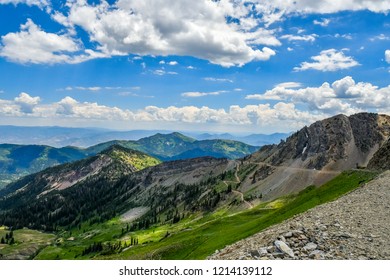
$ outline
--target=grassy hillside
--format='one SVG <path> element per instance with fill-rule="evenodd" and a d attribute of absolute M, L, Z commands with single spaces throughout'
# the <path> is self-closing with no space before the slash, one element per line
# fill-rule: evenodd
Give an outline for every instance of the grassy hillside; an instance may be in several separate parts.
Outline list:
<path fill-rule="evenodd" d="M 326 184 L 318 188 L 310 186 L 298 194 L 281 198 L 271 202 L 261 204 L 252 209 L 237 213 L 231 212 L 231 205 L 226 205 L 207 215 L 199 215 L 195 214 L 186 218 L 175 224 L 166 224 L 152 227 L 146 230 L 127 232 L 126 228 L 129 224 L 124 223 L 118 218 L 102 224 L 95 224 L 91 226 L 87 224 L 59 234 L 60 242 L 47 247 L 38 254 L 37 259 L 51 259 L 55 258 L 66 259 L 88 259 L 92 258 L 105 259 L 204 259 L 216 250 L 262 230 L 271 225 L 278 223 L 295 215 L 303 212 L 317 205 L 333 200 L 373 179 L 377 173 L 366 171 L 349 171 L 343 173 Z M 86 253 L 86 248 L 92 248 L 94 244 L 102 244 L 102 251 Z M 130 246 L 133 240 L 137 240 L 138 244 Z"/>
<path fill-rule="evenodd" d="M 40 250 L 44 248 L 53 242 L 55 238 L 54 234 L 43 233 L 38 231 L 27 229 L 21 229 L 19 230 L 12 231 L 12 235 L 13 241 L 8 240 L 8 244 L 0 243 L 0 259 L 29 259 L 34 258 L 38 254 Z M 8 234 L 11 232 L 8 228 L 0 227 L 0 237 L 3 241 L 7 241 L 6 236 Z"/>

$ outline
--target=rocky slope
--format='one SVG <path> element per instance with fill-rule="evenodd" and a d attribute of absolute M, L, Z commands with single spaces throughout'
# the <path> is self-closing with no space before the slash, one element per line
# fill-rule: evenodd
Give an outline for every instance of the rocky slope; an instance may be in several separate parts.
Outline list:
<path fill-rule="evenodd" d="M 387 140 L 385 144 L 383 144 L 381 148 L 376 152 L 370 161 L 367 166 L 367 168 L 375 170 L 386 170 L 390 169 L 390 139 L 388 140 Z"/>
<path fill-rule="evenodd" d="M 390 135 L 390 117 L 386 115 L 381 115 L 370 113 L 361 113 L 351 116 L 339 115 L 315 123 L 296 132 L 278 145 L 263 146 L 260 150 L 245 158 L 242 166 L 252 166 L 253 170 L 246 179 L 241 183 L 241 191 L 261 194 L 264 199 L 269 200 L 282 195 L 299 191 L 309 185 L 320 185 L 330 180 L 342 171 L 357 168 L 366 167 L 373 156 L 386 142 Z M 267 173 L 262 172 L 267 169 Z"/>
<path fill-rule="evenodd" d="M 305 127 L 288 138 L 278 145 L 266 146 L 250 157 L 255 160 L 269 163 L 273 165 L 293 165 L 297 167 L 313 169 L 340 170 L 344 170 L 354 168 L 358 165 L 365 167 L 372 156 L 390 136 L 390 117 L 386 115 L 381 115 L 370 113 L 361 113 L 347 117 L 344 115 L 338 115 L 331 118 L 316 122 L 308 127 Z"/>
<path fill-rule="evenodd" d="M 294 217 L 248 238 L 228 246 L 212 255 L 209 259 L 345 259 L 390 259 L 390 208 L 389 204 L 390 196 L 390 171 L 387 171 L 374 180 L 335 201 L 318 206 L 300 215 Z"/>

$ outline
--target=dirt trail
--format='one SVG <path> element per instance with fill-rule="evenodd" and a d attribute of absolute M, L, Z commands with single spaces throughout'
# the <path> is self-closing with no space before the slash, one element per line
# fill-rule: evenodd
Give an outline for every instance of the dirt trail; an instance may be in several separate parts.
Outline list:
<path fill-rule="evenodd" d="M 250 209 L 254 208 L 253 207 L 253 204 L 246 200 L 245 201 L 244 195 L 243 193 L 237 190 L 232 190 L 232 192 L 239 195 L 241 200 L 241 202 L 245 203 L 248 207 Z M 237 183 L 241 183 L 241 181 L 238 175 L 239 170 L 240 166 L 238 163 L 236 166 L 236 170 L 234 174 L 236 181 L 225 181 L 224 179 L 223 183 L 227 186 L 228 186 L 228 182 Z"/>

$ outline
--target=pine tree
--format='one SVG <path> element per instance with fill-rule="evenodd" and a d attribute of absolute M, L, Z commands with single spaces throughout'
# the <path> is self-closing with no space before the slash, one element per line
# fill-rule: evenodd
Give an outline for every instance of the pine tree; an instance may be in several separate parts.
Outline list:
<path fill-rule="evenodd" d="M 4 237 L 2 237 L 1 240 L 0 244 L 5 244 L 6 243 Z"/>

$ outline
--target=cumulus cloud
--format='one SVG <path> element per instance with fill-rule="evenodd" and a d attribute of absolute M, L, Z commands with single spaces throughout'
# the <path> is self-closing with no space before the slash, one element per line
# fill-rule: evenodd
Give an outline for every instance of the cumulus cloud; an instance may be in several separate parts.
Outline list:
<path fill-rule="evenodd" d="M 5 58 L 11 61 L 24 64 L 28 63 L 35 64 L 48 63 L 46 64 L 67 63 L 77 63 L 94 58 L 105 56 L 90 50 L 86 50 L 80 54 L 82 48 L 79 41 L 76 40 L 67 35 L 60 35 L 45 32 L 30 19 L 28 19 L 26 23 L 21 26 L 21 32 L 9 33 L 1 37 L 0 52 L 0 56 Z"/>
<path fill-rule="evenodd" d="M 277 53 L 269 47 L 282 45 L 275 34 L 280 31 L 270 29 L 271 24 L 291 14 L 325 14 L 348 10 L 366 10 L 385 13 L 390 12 L 390 0 L 356 0 L 340 1 L 326 0 L 318 1 L 296 0 L 277 0 L 273 1 L 259 0 L 250 1 L 240 0 L 223 0 L 217 1 L 201 0 L 197 1 L 185 0 L 180 1 L 170 0 L 143 0 L 92 1 L 80 0 L 66 1 L 66 9 L 50 11 L 50 0 L 1 0 L 0 4 L 21 4 L 34 5 L 47 10 L 52 18 L 66 28 L 66 34 L 53 34 L 40 29 L 34 30 L 33 24 L 27 23 L 19 33 L 10 33 L 2 37 L 1 55 L 12 61 L 22 63 L 80 63 L 90 59 L 132 54 L 137 56 L 154 55 L 176 55 L 197 57 L 226 67 L 243 65 L 252 61 L 268 60 Z M 94 49 L 85 49 L 80 40 L 75 40 L 79 27 L 89 34 L 89 40 L 94 44 Z M 312 42 L 316 39 L 313 35 L 285 35 L 282 39 L 293 41 L 303 41 Z M 329 19 L 316 20 L 312 23 L 324 26 L 329 25 Z M 20 44 L 27 39 L 33 43 L 30 47 Z M 64 45 L 71 46 L 65 50 Z M 38 38 L 43 39 L 40 45 Z M 24 55 L 18 51 L 26 51 Z"/>
<path fill-rule="evenodd" d="M 33 113 L 34 107 L 39 104 L 40 100 L 40 97 L 32 97 L 28 94 L 24 92 L 21 92 L 19 96 L 14 99 L 16 105 L 19 105 L 22 113 L 30 114 Z"/>
<path fill-rule="evenodd" d="M 330 84 L 325 82 L 319 87 L 310 87 L 297 89 L 285 88 L 279 86 L 267 91 L 263 94 L 246 95 L 246 99 L 265 100 L 273 100 L 296 103 L 306 105 L 309 110 L 321 112 L 332 115 L 340 113 L 350 114 L 361 111 L 369 111 L 371 110 L 385 112 L 390 112 L 390 86 L 382 88 L 371 84 L 362 82 L 356 83 L 352 77 L 348 76 Z"/>
<path fill-rule="evenodd" d="M 164 107 L 150 106 L 137 110 L 131 110 L 103 105 L 93 102 L 81 102 L 69 96 L 57 102 L 42 104 L 40 97 L 33 97 L 26 93 L 22 93 L 16 98 L 9 100 L 0 100 L 0 117 L 29 117 L 30 122 L 40 118 L 49 121 L 63 121 L 68 120 L 70 124 L 80 121 L 87 121 L 91 123 L 98 121 L 107 125 L 115 121 L 121 123 L 121 127 L 131 124 L 151 124 L 168 127 L 177 127 L 181 124 L 187 128 L 199 124 L 203 129 L 209 127 L 224 127 L 230 129 L 234 126 L 241 127 L 264 129 L 268 131 L 291 131 L 291 129 L 299 128 L 312 122 L 321 119 L 340 113 L 351 114 L 362 111 L 371 111 L 383 113 L 390 113 L 390 86 L 380 88 L 370 83 L 356 82 L 348 76 L 332 83 L 324 83 L 317 87 L 308 87 L 302 88 L 299 83 L 290 82 L 279 84 L 274 88 L 262 94 L 247 95 L 246 100 L 274 100 L 263 104 L 255 104 L 243 106 L 233 105 L 227 108 L 217 108 L 189 106 L 178 107 L 174 106 Z M 188 98 L 224 94 L 224 90 L 216 92 L 186 92 L 181 95 Z"/>
<path fill-rule="evenodd" d="M 360 64 L 351 57 L 345 55 L 342 51 L 338 51 L 334 49 L 330 49 L 322 51 L 319 55 L 310 58 L 315 62 L 304 62 L 298 67 L 294 68 L 295 71 L 316 70 L 325 72 L 330 71 L 335 71 L 339 70 L 348 69 L 360 65 Z"/>
<path fill-rule="evenodd" d="M 385 58 L 386 62 L 390 64 L 390 50 L 386 50 L 385 53 Z"/>
<path fill-rule="evenodd" d="M 265 11 L 265 14 L 272 18 L 272 14 L 276 14 L 278 16 L 273 16 L 273 19 L 280 19 L 283 14 L 294 13 L 307 13 L 326 14 L 349 10 L 352 11 L 367 10 L 379 13 L 385 13 L 390 11 L 390 0 L 384 0 L 380 1 L 374 0 L 351 0 L 345 1 L 323 0 L 319 1 L 297 0 L 275 0 L 271 1 L 263 0 L 255 0 L 257 11 Z"/>
<path fill-rule="evenodd" d="M 267 128 L 273 130 L 277 127 L 289 132 L 292 128 L 299 128 L 302 126 L 324 117 L 324 114 L 314 114 L 297 109 L 294 104 L 290 103 L 280 102 L 272 106 L 269 104 L 249 105 L 242 107 L 237 105 L 233 105 L 226 109 L 211 108 L 206 106 L 201 107 L 191 106 L 187 106 L 181 107 L 171 106 L 163 108 L 155 106 L 148 106 L 142 109 L 133 111 L 116 107 L 111 107 L 92 102 L 80 102 L 73 98 L 68 96 L 57 102 L 46 104 L 40 104 L 40 97 L 32 97 L 26 93 L 21 93 L 18 97 L 12 100 L 4 100 L 0 99 L 0 116 L 5 117 L 14 117 L 19 118 L 28 117 L 31 124 L 37 119 L 54 122 L 58 122 L 72 124 L 80 122 L 97 123 L 94 121 L 100 121 L 106 125 L 115 122 L 121 123 L 121 127 L 130 124 L 158 124 L 160 127 L 165 125 L 171 128 L 179 126 L 182 124 L 188 127 L 199 124 L 203 129 L 210 126 L 231 128 L 233 126 L 240 128 L 244 126 L 253 128 L 256 127 L 263 129 Z M 219 94 L 223 92 L 218 92 L 214 94 Z M 215 93 L 206 93 L 212 95 Z"/>
<path fill-rule="evenodd" d="M 67 3 L 69 10 L 68 14 L 57 15 L 53 18 L 65 26 L 72 27 L 78 26 L 88 32 L 90 40 L 97 43 L 99 52 L 109 55 L 126 55 L 131 54 L 142 55 L 188 55 L 208 60 L 213 63 L 228 67 L 236 65 L 240 66 L 254 60 L 267 60 L 276 53 L 268 47 L 256 48 L 253 44 L 271 45 L 280 44 L 271 31 L 266 31 L 257 27 L 256 19 L 249 20 L 251 11 L 249 6 L 231 1 L 214 1 L 202 0 L 194 2 L 190 0 L 177 1 L 157 0 L 138 1 L 134 0 L 120 0 L 111 6 L 104 1 L 97 5 L 92 5 L 80 0 Z M 226 17 L 238 18 L 238 22 L 227 22 Z"/>

